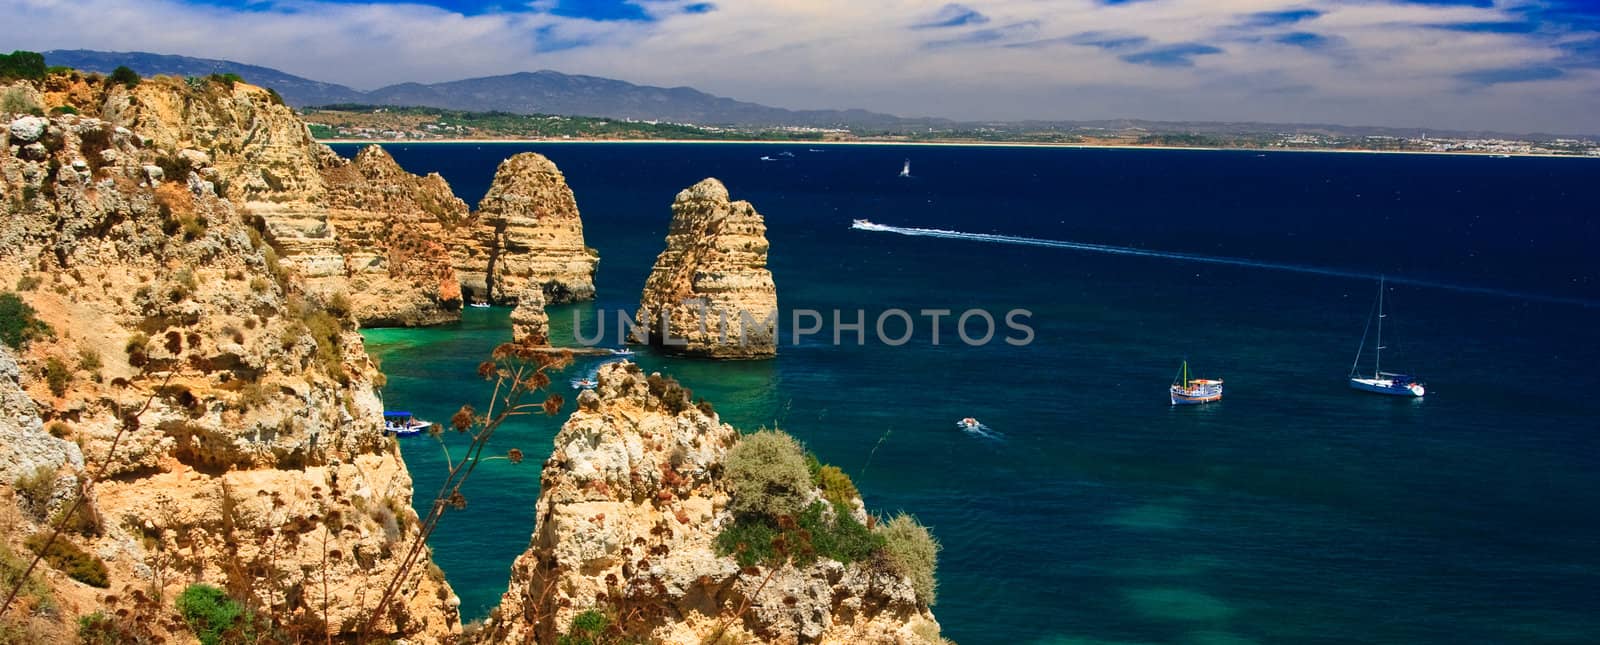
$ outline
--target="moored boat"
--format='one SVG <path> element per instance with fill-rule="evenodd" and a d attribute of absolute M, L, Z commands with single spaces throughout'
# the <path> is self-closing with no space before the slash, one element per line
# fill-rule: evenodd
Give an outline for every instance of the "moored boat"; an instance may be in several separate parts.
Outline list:
<path fill-rule="evenodd" d="M 1202 404 L 1220 401 L 1223 393 L 1223 381 L 1219 379 L 1196 379 L 1190 378 L 1186 359 L 1182 364 L 1179 376 L 1169 388 L 1169 397 L 1171 405 L 1191 405 Z"/>
<path fill-rule="evenodd" d="M 1423 397 L 1426 392 L 1424 385 L 1413 375 L 1381 371 L 1381 352 L 1387 347 L 1383 345 L 1383 326 L 1387 315 L 1384 310 L 1385 280 L 1380 277 L 1379 291 L 1374 309 L 1376 324 L 1376 342 L 1374 356 L 1374 368 L 1371 376 L 1358 375 L 1357 371 L 1364 348 L 1367 333 L 1373 326 L 1372 322 L 1374 318 L 1369 317 L 1367 330 L 1365 330 L 1348 378 L 1349 387 L 1356 390 L 1393 396 L 1412 397 Z"/>
<path fill-rule="evenodd" d="M 383 414 L 384 432 L 397 436 L 407 436 L 419 434 L 426 430 L 432 424 L 414 417 L 410 412 L 400 411 L 385 411 Z"/>

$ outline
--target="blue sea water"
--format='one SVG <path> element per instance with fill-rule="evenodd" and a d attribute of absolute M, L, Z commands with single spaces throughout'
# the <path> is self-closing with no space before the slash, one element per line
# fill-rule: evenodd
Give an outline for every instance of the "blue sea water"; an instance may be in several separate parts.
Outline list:
<path fill-rule="evenodd" d="M 469 204 L 484 194 L 498 161 L 521 150 L 541 151 L 560 166 L 577 196 L 588 244 L 601 252 L 597 303 L 550 307 L 554 337 L 570 340 L 574 318 L 632 309 L 664 237 L 675 192 L 711 175 L 765 215 L 781 308 L 866 311 L 868 323 L 883 309 L 1029 309 L 1036 339 L 1028 346 L 960 344 L 947 320 L 937 346 L 926 323 L 904 347 L 812 337 L 765 362 L 712 362 L 639 355 L 645 368 L 674 374 L 738 428 L 780 425 L 853 476 L 874 512 L 913 512 L 942 540 L 937 613 L 947 636 L 961 643 L 1590 643 L 1600 631 L 1600 347 L 1600 263 L 1593 197 L 1600 161 L 1297 153 L 793 145 L 393 145 L 391 154 L 411 172 L 441 172 Z M 519 447 L 534 458 L 485 464 L 467 487 L 468 508 L 448 515 L 431 542 L 469 618 L 481 617 L 505 589 L 508 565 L 529 543 L 540 462 L 562 418 L 537 418 L 502 429 L 494 450 Z M 368 346 L 390 377 L 385 399 L 438 421 L 489 396 L 473 367 L 509 334 L 506 310 L 467 310 L 460 325 L 421 330 L 369 329 Z M 888 225 L 1088 243 L 1392 277 L 1384 367 L 1415 371 L 1430 387 L 1422 401 L 1350 392 L 1344 382 L 1377 291 L 1373 280 L 1315 273 L 850 229 L 857 217 Z M 1171 409 L 1164 391 L 1185 356 L 1198 374 L 1227 379 L 1227 399 L 1206 407 Z M 443 479 L 444 454 L 430 439 L 402 442 L 423 506 Z M 997 437 L 963 434 L 954 420 L 979 417 Z M 907 157 L 914 177 L 895 177 Z"/>

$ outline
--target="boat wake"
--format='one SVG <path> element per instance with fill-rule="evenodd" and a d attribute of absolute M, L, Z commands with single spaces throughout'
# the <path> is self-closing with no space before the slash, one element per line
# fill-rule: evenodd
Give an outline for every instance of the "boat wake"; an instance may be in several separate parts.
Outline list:
<path fill-rule="evenodd" d="M 1376 280 L 1383 276 L 1379 274 L 1333 268 L 1178 252 L 1173 252 L 1061 240 L 1054 240 L 997 234 L 973 233 L 939 229 L 888 226 L 857 218 L 852 224 L 851 229 L 914 236 L 1053 248 L 1127 256 L 1142 257 L 1274 270 L 1365 280 Z M 1388 276 L 1388 281 L 1416 286 L 1443 289 L 1453 291 L 1600 308 L 1600 301 L 1578 298 L 1529 293 L 1420 279 Z"/>

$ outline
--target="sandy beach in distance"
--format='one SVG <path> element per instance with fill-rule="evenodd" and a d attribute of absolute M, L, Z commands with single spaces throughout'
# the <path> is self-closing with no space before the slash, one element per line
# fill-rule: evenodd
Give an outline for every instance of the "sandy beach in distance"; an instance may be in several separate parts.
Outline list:
<path fill-rule="evenodd" d="M 380 139 L 316 139 L 319 144 L 377 144 L 386 145 L 409 144 L 444 145 L 483 144 L 558 144 L 566 145 L 615 144 L 729 144 L 750 145 L 755 144 L 829 146 L 904 146 L 937 147 L 1036 148 L 1139 150 L 1269 152 L 1430 155 L 1469 156 L 1494 158 L 1498 156 L 1578 159 L 1599 157 L 1587 155 L 1568 155 L 1544 153 L 1511 153 L 1345 149 L 1319 148 L 1315 149 L 1176 146 L 1031 142 L 937 141 L 821 141 L 799 140 L 708 140 L 682 139 Z"/>

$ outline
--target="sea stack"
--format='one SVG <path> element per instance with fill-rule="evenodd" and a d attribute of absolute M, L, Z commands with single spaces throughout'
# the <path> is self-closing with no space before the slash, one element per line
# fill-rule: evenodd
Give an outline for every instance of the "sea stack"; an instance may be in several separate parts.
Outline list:
<path fill-rule="evenodd" d="M 513 327 L 514 340 L 518 342 L 526 342 L 538 345 L 548 345 L 548 317 L 545 311 L 545 301 L 543 292 L 539 285 L 529 282 L 517 298 L 517 304 L 511 313 L 510 319 Z"/>
<path fill-rule="evenodd" d="M 636 319 L 650 344 L 666 351 L 695 357 L 736 359 L 772 357 L 776 352 L 777 297 L 773 280 L 767 265 L 768 244 L 763 218 L 748 201 L 731 201 L 725 185 L 710 177 L 679 193 L 672 206 L 673 216 L 663 251 L 658 257 L 642 293 Z"/>
<path fill-rule="evenodd" d="M 468 290 L 480 290 L 491 302 L 513 305 L 527 282 L 538 283 L 547 302 L 557 304 L 593 299 L 595 292 L 593 280 L 599 256 L 584 244 L 582 225 L 574 195 L 556 165 L 544 156 L 531 152 L 518 154 L 502 162 L 485 197 L 479 202 L 477 235 L 479 244 L 469 252 L 482 258 L 458 258 L 458 268 L 470 267 L 463 281 Z"/>
<path fill-rule="evenodd" d="M 616 641 L 694 645 L 707 642 L 780 643 L 941 643 L 938 624 L 916 582 L 883 546 L 838 560 L 826 545 L 836 532 L 849 528 L 860 542 L 879 545 L 894 541 L 892 523 L 870 520 L 858 492 L 846 477 L 808 477 L 799 445 L 770 431 L 747 437 L 721 421 L 708 402 L 691 402 L 692 394 L 669 376 L 645 373 L 635 364 L 619 361 L 599 368 L 596 387 L 579 395 L 576 409 L 555 437 L 553 451 L 543 466 L 536 509 L 537 522 L 528 550 L 514 561 L 508 591 L 471 640 L 480 643 L 552 643 L 577 629 L 581 616 L 609 616 Z M 799 471 L 786 491 L 809 507 L 804 522 L 817 532 L 785 536 L 795 545 L 793 558 L 772 557 L 741 565 L 729 530 L 741 521 L 734 511 L 752 502 L 742 497 L 768 489 L 742 487 L 736 482 L 748 463 L 752 442 L 790 448 L 784 465 Z"/>

